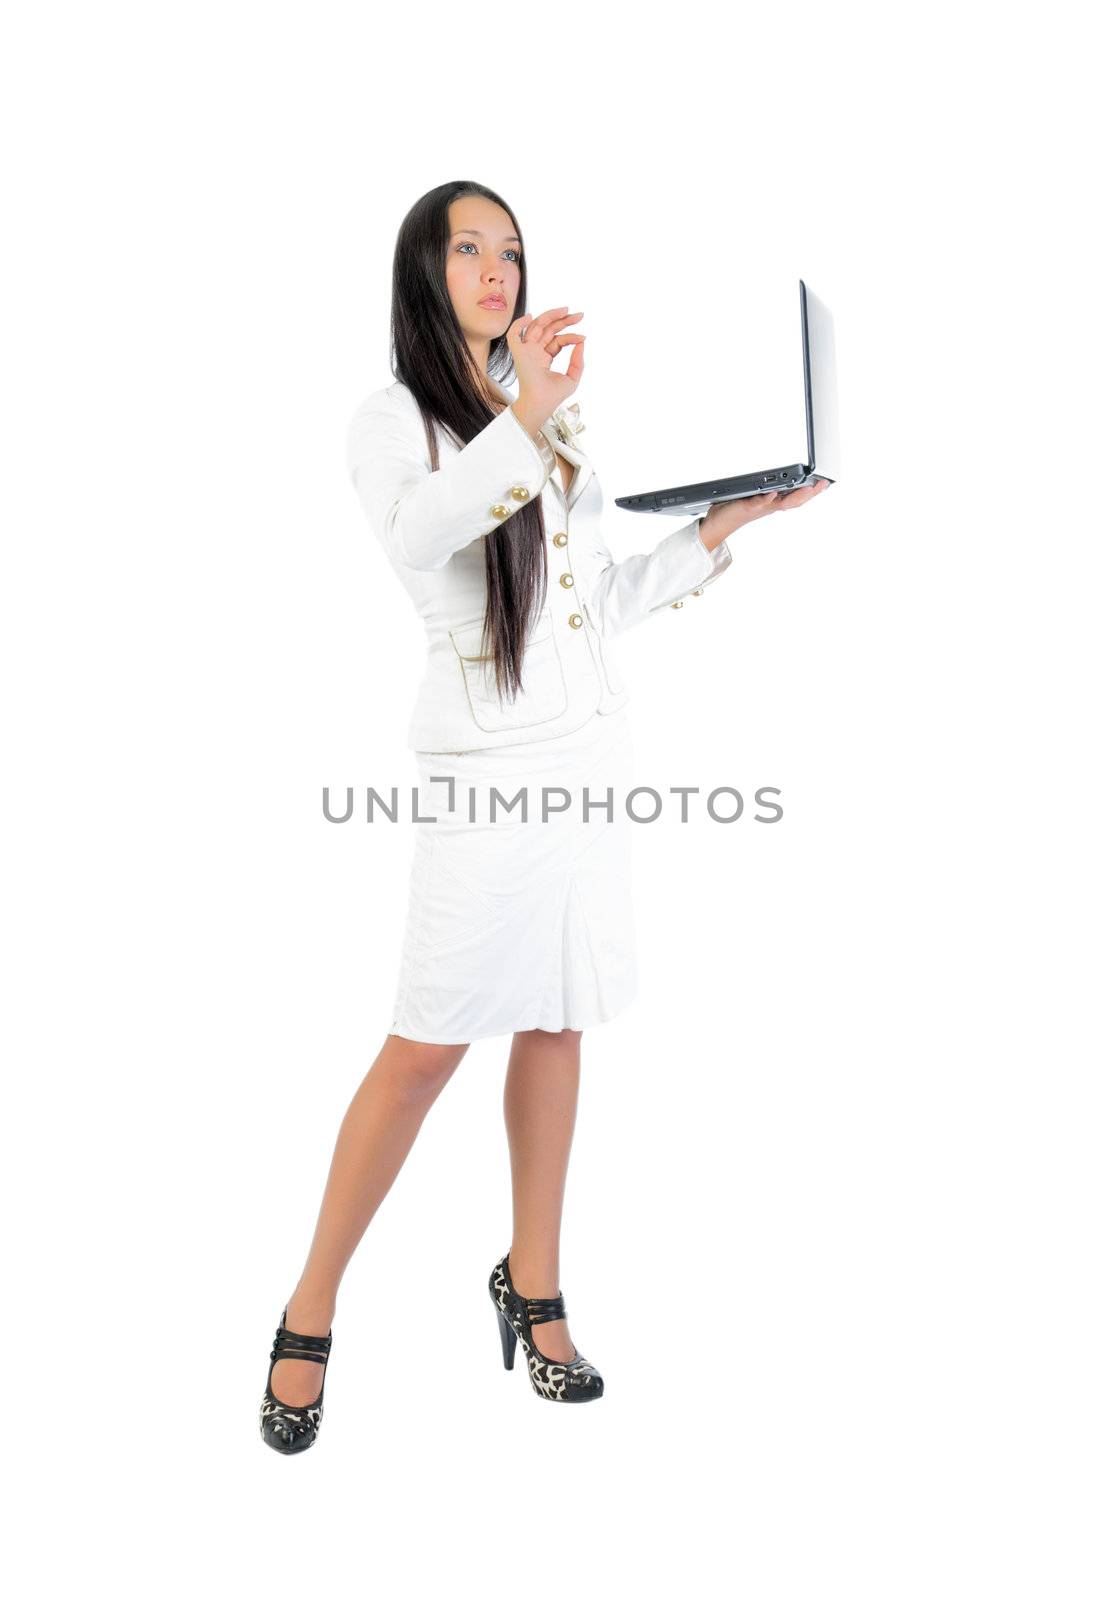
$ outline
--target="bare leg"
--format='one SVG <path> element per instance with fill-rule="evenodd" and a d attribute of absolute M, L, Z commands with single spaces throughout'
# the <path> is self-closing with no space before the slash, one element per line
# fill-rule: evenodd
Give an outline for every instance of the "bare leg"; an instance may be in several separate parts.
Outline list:
<path fill-rule="evenodd" d="M 341 1125 L 309 1254 L 297 1286 L 287 1305 L 286 1327 L 301 1333 L 326 1335 L 333 1324 L 338 1288 L 350 1258 L 399 1171 L 430 1108 L 468 1049 L 468 1044 L 431 1045 L 390 1033 L 347 1109 Z M 318 1363 L 283 1357 L 274 1364 L 270 1386 L 279 1400 L 294 1406 L 308 1405 L 319 1393 L 324 1372 Z"/>
<path fill-rule="evenodd" d="M 579 1087 L 581 1030 L 526 1030 L 514 1034 L 504 1094 L 504 1114 L 510 1148 L 513 1204 L 513 1232 L 510 1256 L 511 1277 L 517 1291 L 525 1296 L 552 1297 L 560 1293 L 559 1272 L 560 1234 L 566 1173 L 575 1124 Z M 577 1354 L 564 1318 L 535 1326 L 535 1344 L 549 1358 L 567 1361 Z"/>

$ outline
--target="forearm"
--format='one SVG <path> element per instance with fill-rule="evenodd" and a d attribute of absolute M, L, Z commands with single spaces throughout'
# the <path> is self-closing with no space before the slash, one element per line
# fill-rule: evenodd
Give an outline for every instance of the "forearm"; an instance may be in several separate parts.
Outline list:
<path fill-rule="evenodd" d="M 727 529 L 721 531 L 715 520 L 708 513 L 700 521 L 698 529 L 698 536 L 707 549 L 712 552 L 729 537 L 731 530 Z"/>
<path fill-rule="evenodd" d="M 541 435 L 533 436 L 519 417 L 502 412 L 434 473 L 423 458 L 422 424 L 397 411 L 388 396 L 374 397 L 358 411 L 349 432 L 348 459 L 353 482 L 372 525 L 394 561 L 421 570 L 439 570 L 456 551 L 491 532 L 523 504 L 540 493 L 556 461 L 551 447 Z"/>
<path fill-rule="evenodd" d="M 732 557 L 723 541 L 714 553 L 701 544 L 697 520 L 667 534 L 650 552 L 634 554 L 616 563 L 605 545 L 600 548 L 604 564 L 594 581 L 590 598 L 602 631 L 608 638 L 618 635 L 662 609 L 682 602 L 688 594 L 699 592 L 727 569 Z"/>

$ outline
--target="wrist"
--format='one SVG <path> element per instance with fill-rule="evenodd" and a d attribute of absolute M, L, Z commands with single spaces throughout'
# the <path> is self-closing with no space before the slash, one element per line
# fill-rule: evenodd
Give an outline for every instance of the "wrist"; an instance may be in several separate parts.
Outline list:
<path fill-rule="evenodd" d="M 717 523 L 711 517 L 708 513 L 699 522 L 698 535 L 705 547 L 712 553 L 728 536 L 729 530 L 721 532 Z"/>
<path fill-rule="evenodd" d="M 512 402 L 512 409 L 520 423 L 533 438 L 537 436 L 543 423 L 547 420 L 552 411 L 540 406 L 534 405 L 520 394 L 518 398 Z"/>

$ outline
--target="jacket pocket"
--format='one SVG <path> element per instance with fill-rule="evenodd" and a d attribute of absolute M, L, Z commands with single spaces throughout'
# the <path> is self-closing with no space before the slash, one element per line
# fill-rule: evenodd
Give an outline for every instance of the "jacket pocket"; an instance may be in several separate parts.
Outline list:
<path fill-rule="evenodd" d="M 619 673 L 613 649 L 611 645 L 597 628 L 589 608 L 584 601 L 583 607 L 589 632 L 595 638 L 603 673 L 609 692 L 615 694 L 624 692 L 625 686 Z"/>
<path fill-rule="evenodd" d="M 494 660 L 481 657 L 481 643 L 484 620 L 483 615 L 448 631 L 460 664 L 472 716 L 478 728 L 491 732 L 522 728 L 553 720 L 565 712 L 568 702 L 567 689 L 553 628 L 551 612 L 545 611 L 528 639 L 522 665 L 523 688 L 513 701 L 497 692 Z"/>

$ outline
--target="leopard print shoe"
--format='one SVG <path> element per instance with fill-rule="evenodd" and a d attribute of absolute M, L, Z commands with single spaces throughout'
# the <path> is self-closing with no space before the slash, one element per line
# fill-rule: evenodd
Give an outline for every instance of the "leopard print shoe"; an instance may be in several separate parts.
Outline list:
<path fill-rule="evenodd" d="M 495 1265 L 490 1276 L 490 1292 L 498 1320 L 505 1369 L 511 1370 L 514 1365 L 516 1343 L 521 1342 L 526 1356 L 531 1384 L 536 1394 L 550 1400 L 566 1402 L 582 1402 L 595 1399 L 603 1395 L 603 1379 L 597 1368 L 578 1352 L 570 1362 L 560 1362 L 543 1355 L 536 1346 L 531 1328 L 537 1324 L 562 1318 L 566 1316 L 563 1295 L 549 1298 L 523 1296 L 516 1291 L 510 1276 L 508 1251 Z"/>
<path fill-rule="evenodd" d="M 283 1312 L 271 1352 L 267 1383 L 261 1407 L 260 1420 L 261 1435 L 268 1445 L 283 1454 L 300 1453 L 314 1445 L 322 1417 L 326 1367 L 332 1341 L 331 1331 L 325 1336 L 300 1334 L 286 1328 L 287 1306 Z M 287 1358 L 317 1361 L 325 1367 L 325 1374 L 318 1397 L 308 1406 L 294 1407 L 278 1400 L 272 1391 L 271 1378 L 275 1362 Z"/>

